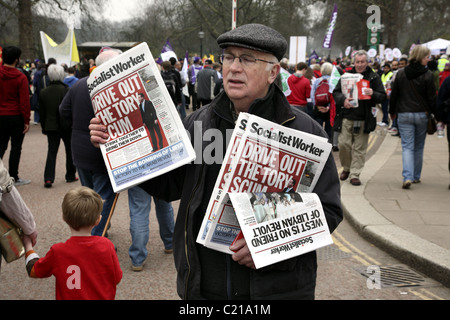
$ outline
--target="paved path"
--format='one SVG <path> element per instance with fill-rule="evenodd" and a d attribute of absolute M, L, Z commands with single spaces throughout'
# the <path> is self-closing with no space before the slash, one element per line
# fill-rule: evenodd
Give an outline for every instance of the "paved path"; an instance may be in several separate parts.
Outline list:
<path fill-rule="evenodd" d="M 412 185 L 409 190 L 402 189 L 402 151 L 400 139 L 387 134 L 380 148 L 368 161 L 361 177 L 363 183 L 362 187 L 354 187 L 348 182 L 342 182 L 342 202 L 346 212 L 346 216 L 360 233 L 378 246 L 384 249 L 400 260 L 448 286 L 450 285 L 450 199 L 448 161 L 449 153 L 447 139 L 439 139 L 436 135 L 427 137 L 425 146 L 424 161 L 421 183 Z"/>

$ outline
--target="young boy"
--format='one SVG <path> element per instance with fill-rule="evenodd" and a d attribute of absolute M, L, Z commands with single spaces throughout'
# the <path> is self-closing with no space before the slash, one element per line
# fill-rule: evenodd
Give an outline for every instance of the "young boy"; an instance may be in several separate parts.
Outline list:
<path fill-rule="evenodd" d="M 103 203 L 101 197 L 92 189 L 85 187 L 79 187 L 68 192 L 65 196 L 62 204 L 63 220 L 70 226 L 71 236 L 66 242 L 53 245 L 45 257 L 40 258 L 34 251 L 30 240 L 26 235 L 23 240 L 26 251 L 26 266 L 29 276 L 35 278 L 45 278 L 54 275 L 56 279 L 56 300 L 114 300 L 116 292 L 116 286 L 122 278 L 122 271 L 112 242 L 106 238 L 91 235 L 91 230 L 100 222 Z"/>

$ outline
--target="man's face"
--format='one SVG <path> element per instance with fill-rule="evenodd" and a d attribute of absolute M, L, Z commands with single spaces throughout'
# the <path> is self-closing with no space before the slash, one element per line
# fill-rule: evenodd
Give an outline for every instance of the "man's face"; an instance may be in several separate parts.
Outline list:
<path fill-rule="evenodd" d="M 402 60 L 400 61 L 399 62 L 399 68 L 403 68 L 406 67 L 406 61 Z"/>
<path fill-rule="evenodd" d="M 144 97 L 140 95 L 138 95 L 138 99 L 140 104 L 144 101 Z"/>
<path fill-rule="evenodd" d="M 244 65 L 236 58 L 232 64 L 223 64 L 223 79 L 224 89 L 230 99 L 235 105 L 250 107 L 254 100 L 264 97 L 267 93 L 269 85 L 274 82 L 280 68 L 279 64 L 273 65 L 262 61 L 257 61 L 252 65 Z M 248 49 L 236 47 L 228 47 L 225 51 L 225 53 L 234 55 L 235 57 L 239 57 L 245 54 L 253 56 L 258 59 L 272 61 L 271 55 Z M 241 107 L 239 111 L 245 111 Z"/>
<path fill-rule="evenodd" d="M 399 66 L 399 62 L 397 61 L 393 61 L 392 64 L 392 69 L 395 70 L 393 71 L 398 70 Z"/>
<path fill-rule="evenodd" d="M 355 69 L 357 73 L 363 73 L 366 69 L 368 65 L 368 62 L 365 55 L 357 55 L 355 58 Z"/>

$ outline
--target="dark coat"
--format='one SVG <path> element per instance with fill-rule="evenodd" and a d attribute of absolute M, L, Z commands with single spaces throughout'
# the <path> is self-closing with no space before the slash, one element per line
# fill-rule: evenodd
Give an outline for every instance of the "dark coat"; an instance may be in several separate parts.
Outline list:
<path fill-rule="evenodd" d="M 94 147 L 90 140 L 90 133 L 89 128 L 90 120 L 95 117 L 94 111 L 87 84 L 88 76 L 77 81 L 63 99 L 59 108 L 61 117 L 66 119 L 72 123 L 72 137 L 71 141 L 73 162 L 76 167 L 99 173 L 107 173 L 107 171 L 100 148 Z"/>
<path fill-rule="evenodd" d="M 450 124 L 450 77 L 449 77 L 445 79 L 440 88 L 437 101 L 437 119 L 447 124 Z"/>
<path fill-rule="evenodd" d="M 51 84 L 48 87 L 41 90 L 39 97 L 39 108 L 40 120 L 43 134 L 50 132 L 58 132 L 64 130 L 70 130 L 70 122 L 60 118 L 59 110 L 59 106 L 65 96 L 69 90 L 68 86 L 59 81 L 49 83 Z"/>
<path fill-rule="evenodd" d="M 412 112 L 424 112 L 427 108 L 431 113 L 436 114 L 436 91 L 433 74 L 431 71 L 417 63 L 413 63 L 398 71 L 392 89 L 390 100 L 389 114 L 394 115 L 399 113 Z"/>
<path fill-rule="evenodd" d="M 365 121 L 364 132 L 369 133 L 376 128 L 376 119 L 372 115 L 372 108 L 379 104 L 383 103 L 387 98 L 387 96 L 382 81 L 378 74 L 373 71 L 369 66 L 362 74 L 364 80 L 369 80 L 371 89 L 373 90 L 373 94 L 371 100 L 359 100 L 358 103 L 359 104 L 358 108 L 348 109 L 342 108 L 346 99 L 345 95 L 342 92 L 341 85 L 341 81 L 339 81 L 333 92 L 334 100 L 335 98 L 337 117 L 341 119 L 344 118 L 351 120 L 358 120 Z M 355 67 L 347 73 L 356 73 Z"/>
<path fill-rule="evenodd" d="M 253 270 L 239 265 L 231 259 L 230 255 L 210 250 L 196 243 L 196 238 L 216 180 L 222 164 L 208 164 L 196 161 L 192 163 L 139 185 L 145 190 L 156 197 L 168 201 L 181 199 L 173 238 L 175 263 L 178 275 L 177 282 L 178 293 L 182 299 L 200 299 L 218 297 L 206 290 L 213 290 L 214 283 L 248 287 L 250 299 L 314 299 L 317 269 L 316 253 L 312 252 L 257 270 Z M 315 121 L 305 114 L 291 107 L 283 94 L 276 86 L 272 86 L 268 98 L 256 100 L 248 112 L 285 126 L 324 137 L 325 133 Z M 192 144 L 202 146 L 202 150 L 197 150 L 197 159 L 201 159 L 203 151 L 212 143 L 207 141 L 196 142 L 206 130 L 213 128 L 218 129 L 222 132 L 233 129 L 235 125 L 230 110 L 230 101 L 223 91 L 215 98 L 211 104 L 202 108 L 184 120 L 185 127 L 190 134 Z M 331 154 L 314 191 L 320 197 L 331 233 L 343 219 L 340 197 L 340 185 L 333 156 Z M 201 267 L 206 264 L 215 265 L 216 269 Z M 223 142 L 224 151 L 228 146 Z"/>

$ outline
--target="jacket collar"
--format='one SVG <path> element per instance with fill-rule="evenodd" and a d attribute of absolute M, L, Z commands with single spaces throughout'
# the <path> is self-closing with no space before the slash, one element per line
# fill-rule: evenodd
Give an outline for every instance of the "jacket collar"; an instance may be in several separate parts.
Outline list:
<path fill-rule="evenodd" d="M 272 84 L 269 89 L 268 93 L 264 98 L 255 100 L 249 109 L 249 114 L 253 114 L 270 121 L 273 121 L 279 124 L 283 124 L 295 119 L 295 115 L 290 106 L 283 92 L 274 84 Z M 232 123 L 235 122 L 231 108 L 232 104 L 230 100 L 224 91 L 222 91 L 213 102 L 213 109 L 216 114 L 223 119 Z"/>

